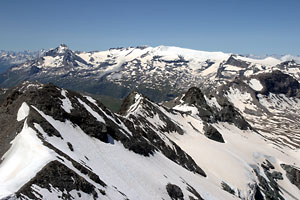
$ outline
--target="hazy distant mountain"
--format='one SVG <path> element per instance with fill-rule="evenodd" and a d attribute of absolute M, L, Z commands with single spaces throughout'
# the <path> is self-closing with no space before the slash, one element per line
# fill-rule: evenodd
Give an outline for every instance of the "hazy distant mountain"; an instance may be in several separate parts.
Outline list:
<path fill-rule="evenodd" d="M 31 60 L 35 59 L 42 55 L 43 51 L 44 50 L 38 51 L 24 51 L 20 52 L 8 51 L 0 50 L 0 72 L 6 71 L 8 68 L 28 61 Z"/>

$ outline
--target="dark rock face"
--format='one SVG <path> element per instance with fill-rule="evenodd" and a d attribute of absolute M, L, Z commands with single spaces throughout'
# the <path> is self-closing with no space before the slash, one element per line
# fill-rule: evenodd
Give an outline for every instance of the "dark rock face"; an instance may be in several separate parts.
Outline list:
<path fill-rule="evenodd" d="M 214 122 L 213 115 L 213 110 L 207 105 L 206 101 L 202 92 L 199 88 L 195 87 L 192 87 L 187 91 L 182 99 L 184 102 L 185 103 L 189 105 L 193 105 L 196 106 L 199 112 L 199 117 L 205 121 L 206 122 Z"/>
<path fill-rule="evenodd" d="M 232 54 L 226 62 L 225 65 L 230 65 L 239 67 L 243 68 L 247 68 L 250 64 L 250 63 L 240 60 L 236 59 Z"/>
<path fill-rule="evenodd" d="M 192 186 L 187 183 L 187 190 L 197 197 L 197 199 L 193 198 L 195 197 L 189 196 L 189 198 L 191 200 L 204 200 L 201 196 Z"/>
<path fill-rule="evenodd" d="M 264 195 L 266 200 L 284 200 L 284 199 L 281 194 L 281 191 L 277 182 L 279 180 L 283 180 L 282 174 L 278 171 L 274 171 L 274 166 L 267 160 L 261 164 L 264 174 L 266 175 L 267 179 L 261 175 L 260 175 L 256 169 L 254 171 L 258 179 L 258 182 L 259 188 L 256 188 L 256 192 L 255 197 L 257 199 L 262 199 L 261 194 L 262 192 Z"/>
<path fill-rule="evenodd" d="M 267 161 L 261 164 L 261 165 L 264 170 L 266 170 L 275 169 L 275 168 L 272 163 L 269 162 L 271 161 L 265 160 Z"/>
<path fill-rule="evenodd" d="M 6 98 L 10 91 L 8 89 L 4 89 L 0 88 L 0 106 Z"/>
<path fill-rule="evenodd" d="M 32 185 L 36 185 L 42 188 L 44 188 L 51 192 L 51 186 L 63 192 L 62 199 L 72 199 L 76 198 L 70 194 L 70 191 L 74 190 L 88 194 L 93 195 L 94 199 L 98 197 L 95 186 L 94 186 L 86 180 L 67 167 L 59 161 L 52 161 L 44 167 L 41 171 L 37 173 L 35 177 L 32 179 L 17 192 L 17 198 L 21 198 L 23 195 L 31 199 L 38 199 L 43 198 L 36 194 L 39 192 L 33 192 L 31 188 Z"/>
<path fill-rule="evenodd" d="M 257 77 L 263 86 L 264 87 L 260 93 L 266 95 L 270 93 L 279 94 L 284 94 L 289 97 L 296 97 L 300 98 L 300 83 L 295 79 L 289 75 L 285 74 L 280 71 L 276 70 L 278 71 L 274 71 L 271 73 L 267 73 L 259 75 Z"/>
<path fill-rule="evenodd" d="M 274 181 L 270 182 L 270 185 L 268 182 L 264 177 L 260 175 L 256 172 L 257 178 L 258 176 L 259 185 L 263 194 L 265 195 L 265 199 L 270 200 L 268 199 L 277 200 L 284 200 L 280 193 L 280 190 L 277 183 Z"/>
<path fill-rule="evenodd" d="M 174 131 L 180 134 L 183 134 L 183 130 L 176 124 L 165 115 L 158 107 L 158 105 L 154 106 L 155 104 L 151 102 L 148 98 L 142 95 L 141 96 L 142 101 L 139 103 L 142 105 L 144 114 L 148 117 L 154 117 L 154 115 L 158 115 L 159 119 L 165 123 L 166 124 L 164 127 L 160 127 L 160 131 L 169 133 Z M 135 92 L 132 92 L 125 98 L 119 112 L 119 114 L 124 115 L 126 115 L 128 110 L 130 106 L 136 103 L 136 98 L 135 100 L 136 95 L 141 95 Z M 147 122 L 144 122 L 150 125 L 152 125 Z M 171 110 L 167 110 L 165 111 L 169 111 Z"/>
<path fill-rule="evenodd" d="M 204 127 L 204 133 L 206 137 L 217 142 L 223 143 L 225 142 L 222 136 L 217 129 L 212 126 L 213 125 L 207 125 L 207 123 Z"/>
<path fill-rule="evenodd" d="M 119 111 L 117 112 L 122 115 L 126 115 L 128 110 L 129 110 L 130 106 L 134 104 L 135 102 L 135 97 L 138 93 L 134 91 L 130 93 L 123 101 Z"/>
<path fill-rule="evenodd" d="M 284 70 L 290 68 L 299 68 L 300 66 L 300 65 L 293 60 L 289 61 L 285 61 L 277 65 L 278 66 L 280 70 Z"/>
<path fill-rule="evenodd" d="M 264 200 L 264 198 L 261 192 L 259 187 L 256 185 L 255 189 L 255 193 L 254 198 L 256 200 Z"/>
<path fill-rule="evenodd" d="M 166 185 L 166 189 L 168 193 L 172 200 L 183 200 L 184 198 L 184 196 L 180 187 L 174 184 L 169 183 Z"/>
<path fill-rule="evenodd" d="M 221 184 L 222 189 L 229 193 L 233 195 L 235 195 L 235 192 L 227 183 L 223 182 Z"/>
<path fill-rule="evenodd" d="M 10 147 L 11 146 L 10 142 L 15 138 L 16 134 L 17 133 L 21 131 L 23 127 L 23 122 L 17 122 L 16 117 L 17 119 L 17 114 L 18 110 L 22 103 L 23 102 L 19 101 L 14 104 L 15 105 L 8 104 L 4 102 L 5 105 L 2 104 L 0 107 L 0 139 L 0 159 Z M 8 97 L 8 101 L 10 101 L 15 98 L 16 98 L 17 94 L 15 93 Z M 16 122 L 17 123 L 12 123 L 12 122 Z M 10 124 L 9 126 L 7 125 Z M 1 159 L 0 162 L 1 164 Z"/>
<path fill-rule="evenodd" d="M 40 72 L 41 70 L 41 69 L 33 65 L 31 68 L 29 73 L 31 74 L 29 75 L 33 75 Z"/>
<path fill-rule="evenodd" d="M 194 87 L 189 89 L 182 99 L 187 104 L 196 106 L 199 112 L 199 117 L 204 121 L 208 123 L 214 123 L 218 121 L 225 122 L 233 123 L 234 124 L 239 128 L 243 130 L 251 129 L 251 127 L 241 115 L 240 113 L 236 111 L 233 105 L 228 102 L 225 98 L 221 96 L 217 96 L 218 101 L 221 107 L 221 110 L 216 110 L 216 109 L 209 106 L 206 101 L 202 92 L 199 88 Z"/>
<path fill-rule="evenodd" d="M 192 104 L 199 106 L 205 106 L 205 107 L 207 106 L 206 101 L 203 94 L 200 89 L 196 87 L 193 87 L 191 88 L 187 91 L 182 99 L 185 103 Z"/>
<path fill-rule="evenodd" d="M 242 130 L 252 129 L 251 128 L 251 127 L 247 121 L 243 118 L 241 114 L 235 110 L 234 106 L 229 103 L 227 103 L 222 105 L 222 108 L 219 113 L 218 111 L 216 114 L 216 119 L 219 121 L 223 122 L 227 122 L 235 124 L 236 126 Z"/>
<path fill-rule="evenodd" d="M 299 191 L 300 189 L 300 169 L 296 167 L 291 165 L 281 164 L 281 167 L 286 171 L 286 175 L 288 179 L 289 179 L 291 183 L 298 187 Z"/>

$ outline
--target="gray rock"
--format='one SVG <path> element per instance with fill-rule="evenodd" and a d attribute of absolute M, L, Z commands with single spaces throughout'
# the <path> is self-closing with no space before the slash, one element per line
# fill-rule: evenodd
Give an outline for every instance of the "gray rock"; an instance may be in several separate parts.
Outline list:
<path fill-rule="evenodd" d="M 166 185 L 166 189 L 168 193 L 172 200 L 183 200 L 184 198 L 184 196 L 180 187 L 174 184 L 169 183 Z"/>
<path fill-rule="evenodd" d="M 293 184 L 298 187 L 299 191 L 300 189 L 300 169 L 296 167 L 291 165 L 281 164 L 281 166 L 286 172 L 286 176 L 290 181 Z"/>
<path fill-rule="evenodd" d="M 204 133 L 206 137 L 217 142 L 224 143 L 225 143 L 225 142 L 221 134 L 216 128 L 211 125 L 205 124 L 204 129 Z"/>

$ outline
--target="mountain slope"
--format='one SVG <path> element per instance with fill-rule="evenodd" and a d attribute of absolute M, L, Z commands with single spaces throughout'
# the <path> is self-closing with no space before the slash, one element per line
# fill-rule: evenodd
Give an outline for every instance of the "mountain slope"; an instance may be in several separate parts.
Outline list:
<path fill-rule="evenodd" d="M 262 135 L 272 141 L 277 141 L 274 143 L 284 145 L 297 150 L 300 146 L 299 134 L 300 132 L 299 122 L 300 94 L 300 85 L 298 81 L 292 77 L 279 71 L 274 71 L 275 72 L 256 75 L 254 75 L 248 78 L 242 78 L 225 86 L 218 91 L 221 96 L 226 96 L 229 100 L 239 111 L 255 129 L 260 131 Z"/>
<path fill-rule="evenodd" d="M 135 126 L 131 121 L 112 113 L 100 104 L 89 97 L 85 97 L 75 93 L 58 88 L 52 85 L 28 84 L 23 84 L 10 95 L 1 107 L 1 128 L 6 127 L 7 123 L 3 124 L 3 120 L 10 118 L 11 122 L 9 130 L 5 129 L 2 133 L 11 137 L 1 140 L 8 144 L 12 140 L 11 146 L 0 147 L 2 160 L 0 167 L 0 190 L 1 198 L 12 195 L 19 199 L 57 199 L 61 196 L 65 198 L 86 199 L 137 199 L 170 198 L 178 186 L 185 198 L 210 195 L 220 198 L 225 195 L 230 199 L 230 196 L 221 191 L 214 193 L 219 188 L 206 182 L 205 174 L 200 167 L 195 164 L 193 160 L 174 143 L 171 148 L 159 135 L 160 142 L 150 141 L 147 137 L 148 133 Z"/>
<path fill-rule="evenodd" d="M 273 139 L 267 133 L 268 128 L 255 114 L 241 109 L 251 106 L 256 109 L 258 114 L 262 109 L 266 114 L 272 113 L 272 106 L 267 106 L 265 99 L 271 97 L 273 105 L 279 106 L 283 98 L 291 98 L 281 112 L 287 114 L 297 104 L 299 88 L 292 77 L 283 75 L 280 71 L 269 74 L 260 74 L 248 80 L 238 80 L 220 88 L 218 92 L 207 94 L 196 88 L 191 88 L 188 92 L 169 103 L 168 108 L 150 101 L 148 98 L 136 92 L 132 92 L 124 101 L 119 114 L 114 114 L 97 101 L 89 97 L 51 85 L 25 83 L 14 89 L 8 96 L 0 108 L 1 143 L 0 154 L 0 199 L 153 199 L 264 199 L 297 199 L 300 195 L 300 186 L 298 177 L 300 173 L 299 147 L 290 145 L 297 140 L 297 134 L 289 141 L 280 140 L 281 136 L 275 131 Z M 297 122 L 282 115 L 278 106 L 279 115 L 285 120 L 281 129 L 287 130 Z M 259 98 L 250 102 L 246 97 L 252 94 Z M 271 83 L 279 77 L 286 77 L 280 82 Z M 289 92 L 281 91 L 283 87 L 292 88 Z M 272 98 L 272 92 L 282 97 Z M 269 120 L 270 125 L 276 125 L 276 121 Z M 297 119 L 298 113 L 293 118 Z"/>
<path fill-rule="evenodd" d="M 173 110 L 169 110 L 165 108 L 153 105 L 162 112 L 155 112 L 143 104 L 131 111 L 128 117 L 140 121 L 144 120 L 141 126 L 150 126 L 154 130 L 163 134 L 168 132 L 167 139 L 176 143 L 195 160 L 198 165 L 202 167 L 210 181 L 216 185 L 220 185 L 228 191 L 243 199 L 297 199 L 300 191 L 289 180 L 285 175 L 284 163 L 291 163 L 287 165 L 291 165 L 299 166 L 299 148 L 290 149 L 288 145 L 265 138 L 260 131 L 256 130 L 249 126 L 244 128 L 239 128 L 234 119 L 244 119 L 237 110 L 233 111 L 227 111 L 228 116 L 234 116 L 233 113 L 240 118 L 233 117 L 225 118 L 215 118 L 216 112 L 221 113 L 222 107 L 227 104 L 221 104 L 222 99 L 218 97 L 207 97 L 195 88 L 191 88 L 184 96 L 180 97 L 179 104 L 173 104 Z M 177 130 L 168 128 L 171 120 L 175 126 Z M 150 110 L 153 114 L 148 114 Z M 222 140 L 218 140 L 221 136 Z"/>

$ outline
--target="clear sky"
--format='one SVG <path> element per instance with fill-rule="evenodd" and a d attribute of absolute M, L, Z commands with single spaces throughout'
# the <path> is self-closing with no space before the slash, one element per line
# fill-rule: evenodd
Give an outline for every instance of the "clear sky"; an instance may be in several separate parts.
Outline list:
<path fill-rule="evenodd" d="M 112 47 L 125 47 L 143 45 L 155 46 L 162 45 L 176 46 L 201 50 L 230 52 L 235 53 L 253 53 L 257 55 L 272 54 L 300 54 L 300 0 L 294 0 L 79 0 L 0 0 L 0 49 L 11 50 L 33 50 L 53 48 L 62 43 L 67 44 L 71 49 L 88 51 L 93 50 L 105 50 Z"/>

